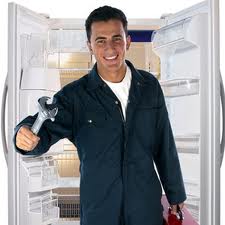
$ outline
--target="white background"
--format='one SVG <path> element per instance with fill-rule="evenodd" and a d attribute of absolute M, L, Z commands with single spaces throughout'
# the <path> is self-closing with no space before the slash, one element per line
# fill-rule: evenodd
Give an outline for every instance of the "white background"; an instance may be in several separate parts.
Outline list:
<path fill-rule="evenodd" d="M 46 13 L 50 15 L 50 17 L 67 18 L 65 17 L 74 18 L 86 18 L 91 11 L 95 8 L 106 4 L 120 8 L 124 11 L 128 18 L 159 18 L 164 13 L 173 13 L 201 1 L 198 0 L 137 0 L 139 1 L 125 0 L 121 1 L 117 0 L 112 1 L 108 0 L 83 0 L 79 1 L 73 0 L 63 0 L 59 1 L 55 0 L 18 0 L 15 2 L 40 13 Z M 7 36 L 8 28 L 7 24 L 8 16 L 8 0 L 1 0 L 0 3 L 0 98 L 2 95 L 2 91 L 3 85 L 7 71 L 7 47 L 8 43 Z M 0 212 L 0 225 L 7 225 L 7 219 L 8 209 L 7 198 L 8 194 L 7 187 L 7 168 L 2 150 L 1 139 L 0 142 L 0 205 L 1 203 Z M 222 74 L 225 74 L 225 53 L 225 31 L 225 2 L 221 0 L 220 3 L 220 37 L 221 41 L 220 44 L 221 68 Z M 225 224 L 225 202 L 225 162 L 221 169 L 221 225 Z M 222 77 L 225 81 L 225 75 Z"/>

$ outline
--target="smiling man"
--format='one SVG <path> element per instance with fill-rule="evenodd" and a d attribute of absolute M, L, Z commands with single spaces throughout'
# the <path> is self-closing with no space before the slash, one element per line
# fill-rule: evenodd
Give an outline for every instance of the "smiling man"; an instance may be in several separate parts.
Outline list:
<path fill-rule="evenodd" d="M 22 121 L 15 129 L 15 138 L 16 150 L 22 154 L 31 155 L 39 155 L 45 153 L 50 146 L 62 138 L 67 138 L 77 146 L 80 162 L 80 195 L 81 225 L 163 225 L 163 209 L 161 203 L 162 190 L 161 185 L 154 167 L 155 162 L 163 188 L 172 207 L 172 212 L 176 214 L 177 206 L 182 207 L 186 198 L 180 166 L 163 94 L 158 81 L 153 75 L 145 71 L 135 69 L 131 62 L 124 59 L 131 41 L 127 31 L 127 20 L 122 10 L 106 6 L 95 9 L 86 20 L 86 28 L 89 50 L 95 57 L 96 63 L 90 73 L 78 80 L 71 83 L 66 86 L 54 96 L 58 109 L 58 113 L 54 122 L 46 121 L 37 136 L 32 133 L 30 127 L 38 115 L 31 116 Z"/>

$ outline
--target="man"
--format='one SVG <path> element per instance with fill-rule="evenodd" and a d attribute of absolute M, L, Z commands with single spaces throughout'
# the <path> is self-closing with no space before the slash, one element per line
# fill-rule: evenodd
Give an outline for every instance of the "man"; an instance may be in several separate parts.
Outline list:
<path fill-rule="evenodd" d="M 62 138 L 67 138 L 77 146 L 80 162 L 80 195 L 81 225 L 163 225 L 161 198 L 162 192 L 160 183 L 154 168 L 155 161 L 161 182 L 172 208 L 172 212 L 176 213 L 178 204 L 181 209 L 186 198 L 178 157 L 162 91 L 156 78 L 148 72 L 136 70 L 130 62 L 125 60 L 125 53 L 129 48 L 131 40 L 127 32 L 127 20 L 123 12 L 115 8 L 105 6 L 94 10 L 86 20 L 87 43 L 90 51 L 95 57 L 97 62 L 90 73 L 78 80 L 67 85 L 54 96 L 59 111 L 54 122 L 46 121 L 39 132 L 38 137 L 31 132 L 29 128 L 33 123 L 37 115 L 24 119 L 16 128 L 16 148 L 20 153 L 30 155 L 39 155 L 45 153 L 50 146 Z"/>

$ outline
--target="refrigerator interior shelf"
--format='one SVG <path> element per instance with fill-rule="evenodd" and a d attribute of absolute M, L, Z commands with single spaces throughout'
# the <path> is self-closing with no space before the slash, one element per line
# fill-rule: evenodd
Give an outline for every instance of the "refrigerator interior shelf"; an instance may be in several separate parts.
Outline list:
<path fill-rule="evenodd" d="M 199 154 L 199 143 L 200 135 L 198 134 L 191 134 L 189 135 L 177 135 L 174 137 L 178 153 L 196 154 Z"/>
<path fill-rule="evenodd" d="M 58 181 L 58 187 L 61 188 L 75 188 L 75 187 L 79 188 L 80 186 L 80 177 L 60 177 Z"/>
<path fill-rule="evenodd" d="M 71 72 L 76 71 L 82 71 L 87 72 L 91 71 L 91 68 L 59 68 L 60 72 L 62 71 L 62 72 L 70 74 Z"/>
<path fill-rule="evenodd" d="M 46 225 L 58 220 L 59 218 L 59 213 L 58 200 L 55 196 L 50 193 L 52 192 L 48 192 L 41 195 L 29 198 L 29 206 L 28 210 L 29 220 L 29 224 L 36 225 Z"/>
<path fill-rule="evenodd" d="M 80 225 L 80 220 L 75 221 L 73 220 L 65 219 L 61 220 L 61 219 L 56 223 L 54 224 L 57 225 Z"/>
<path fill-rule="evenodd" d="M 25 169 L 28 182 L 28 191 L 31 192 L 42 191 L 54 188 L 56 188 L 58 184 L 58 171 L 56 161 L 54 161 L 51 157 L 47 158 L 43 157 L 44 158 L 39 158 L 38 162 L 37 159 L 32 159 L 24 161 L 23 162 L 23 168 Z"/>
<path fill-rule="evenodd" d="M 174 78 L 176 79 L 161 80 L 160 83 L 161 86 L 165 97 L 178 97 L 182 96 L 195 95 L 199 94 L 199 78 Z"/>

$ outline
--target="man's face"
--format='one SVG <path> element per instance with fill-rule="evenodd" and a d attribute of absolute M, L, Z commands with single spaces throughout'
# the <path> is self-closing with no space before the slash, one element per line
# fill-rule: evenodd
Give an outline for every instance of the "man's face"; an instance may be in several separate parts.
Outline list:
<path fill-rule="evenodd" d="M 88 46 L 90 51 L 96 57 L 98 71 L 106 74 L 109 73 L 117 73 L 121 71 L 125 64 L 125 54 L 128 49 L 130 45 L 130 36 L 126 37 L 126 35 L 121 21 L 117 20 L 110 20 L 106 22 L 104 21 L 94 22 L 91 27 L 91 35 L 90 42 L 88 42 Z"/>

